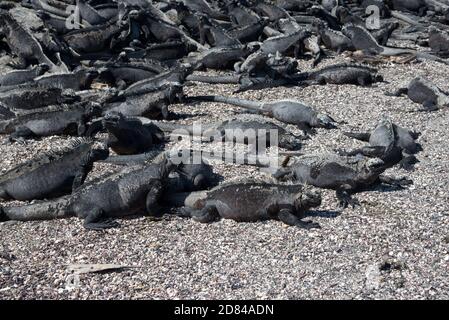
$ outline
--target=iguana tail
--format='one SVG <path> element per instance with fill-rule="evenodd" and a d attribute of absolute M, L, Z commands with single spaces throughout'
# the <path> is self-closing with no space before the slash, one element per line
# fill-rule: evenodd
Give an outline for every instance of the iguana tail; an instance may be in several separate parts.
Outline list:
<path fill-rule="evenodd" d="M 188 81 L 192 81 L 204 83 L 215 84 L 238 84 L 240 79 L 240 76 L 231 75 L 223 76 L 214 76 L 194 75 L 190 75 L 185 79 Z"/>
<path fill-rule="evenodd" d="M 54 219 L 67 217 L 72 216 L 68 211 L 68 203 L 69 197 L 62 197 L 54 200 L 38 202 L 31 204 L 22 206 L 12 207 L 0 207 L 0 221 L 5 220 L 25 221 L 46 220 L 50 220 Z"/>
<path fill-rule="evenodd" d="M 347 132 L 343 132 L 344 135 L 351 138 L 362 141 L 368 142 L 370 138 L 370 133 L 361 133 Z"/>
<path fill-rule="evenodd" d="M 263 103 L 254 101 L 236 98 L 232 97 L 218 96 L 195 96 L 193 97 L 187 97 L 187 101 L 192 102 L 216 102 L 228 104 L 240 107 L 247 109 L 258 111 L 262 111 L 261 109 L 263 105 Z"/>

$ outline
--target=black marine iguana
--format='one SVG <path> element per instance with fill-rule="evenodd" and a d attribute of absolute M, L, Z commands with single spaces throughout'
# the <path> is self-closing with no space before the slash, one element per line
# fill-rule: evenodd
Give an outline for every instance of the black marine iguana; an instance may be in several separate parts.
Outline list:
<path fill-rule="evenodd" d="M 330 116 L 319 113 L 312 108 L 294 100 L 283 100 L 271 102 L 261 102 L 253 101 L 230 97 L 218 96 L 198 96 L 194 97 L 187 97 L 186 100 L 193 102 L 217 102 L 229 104 L 250 110 L 257 112 L 255 113 L 265 114 L 282 122 L 297 125 L 302 130 L 306 132 L 314 131 L 311 128 L 335 128 L 335 121 Z"/>
<path fill-rule="evenodd" d="M 340 31 L 335 30 L 328 28 L 325 22 L 321 20 L 315 19 L 312 25 L 313 29 L 318 35 L 318 43 L 323 43 L 326 48 L 335 51 L 339 54 L 347 50 L 353 50 L 352 41 L 345 35 Z"/>
<path fill-rule="evenodd" d="M 63 37 L 64 40 L 70 48 L 78 54 L 95 52 L 100 51 L 107 48 L 110 49 L 111 43 L 112 38 L 118 34 L 123 30 L 124 26 L 116 21 L 112 21 L 100 26 L 94 26 L 87 28 L 76 30 L 66 33 Z"/>
<path fill-rule="evenodd" d="M 406 94 L 413 102 L 417 103 L 422 104 L 423 108 L 418 111 L 434 111 L 440 108 L 444 108 L 449 106 L 449 94 L 439 88 L 433 83 L 429 80 L 425 78 L 421 77 L 417 77 L 411 81 L 407 88 L 402 88 L 393 93 L 386 93 L 386 95 L 391 96 L 400 96 Z"/>
<path fill-rule="evenodd" d="M 275 54 L 278 52 L 283 53 L 287 52 L 289 49 L 294 48 L 295 57 L 298 57 L 299 55 L 302 44 L 302 40 L 303 41 L 310 36 L 310 32 L 304 29 L 299 29 L 293 33 L 287 34 L 282 34 L 278 36 L 270 37 L 261 43 L 260 48 L 261 51 L 268 54 L 268 53 Z"/>
<path fill-rule="evenodd" d="M 349 137 L 364 141 L 369 142 L 368 146 L 348 152 L 343 151 L 339 151 L 339 155 L 353 155 L 362 154 L 369 157 L 376 157 L 381 159 L 388 165 L 393 166 L 399 163 L 403 169 L 411 170 L 414 163 L 418 161 L 414 155 L 418 152 L 422 150 L 421 146 L 415 141 L 419 136 L 420 134 L 400 127 L 395 124 L 388 118 L 382 118 L 379 122 L 374 130 L 370 133 L 343 133 Z"/>
<path fill-rule="evenodd" d="M 45 75 L 40 76 L 35 78 L 33 82 L 40 86 L 48 88 L 73 89 L 71 90 L 77 91 L 89 89 L 94 79 L 98 76 L 98 71 L 91 69 L 80 69 L 70 73 L 61 73 Z"/>
<path fill-rule="evenodd" d="M 365 86 L 378 82 L 382 82 L 383 78 L 376 69 L 361 65 L 353 64 L 338 64 L 334 65 L 331 65 L 315 71 L 305 72 L 292 76 L 291 75 L 292 82 L 297 82 L 300 84 L 319 84 L 323 85 L 328 84 L 351 84 Z"/>
<path fill-rule="evenodd" d="M 23 85 L 4 87 L 0 87 L 0 103 L 3 103 L 7 107 L 11 109 L 22 110 L 28 110 L 46 107 L 47 106 L 73 102 L 78 100 L 78 98 L 72 90 L 63 90 L 59 88 L 49 88 L 37 85 L 29 85 L 23 84 Z"/>
<path fill-rule="evenodd" d="M 351 39 L 353 45 L 356 50 L 361 50 L 368 53 L 373 55 L 390 56 L 409 55 L 417 58 L 418 59 L 424 59 L 436 61 L 445 64 L 449 64 L 449 62 L 443 59 L 426 52 L 419 52 L 415 50 L 411 49 L 398 48 L 383 46 L 380 45 L 371 33 L 361 26 L 351 25 L 353 24 L 348 24 L 343 27 L 343 33 Z"/>
<path fill-rule="evenodd" d="M 302 220 L 305 216 L 307 211 L 321 205 L 321 195 L 314 190 L 308 189 L 301 185 L 282 185 L 251 182 L 235 183 L 225 184 L 203 193 L 192 203 L 192 208 L 184 207 L 181 214 L 190 217 L 196 221 L 204 223 L 209 223 L 218 220 L 219 218 L 230 219 L 240 222 L 253 222 L 267 220 L 279 220 L 288 225 L 307 229 L 316 228 L 320 228 L 319 224 Z"/>
<path fill-rule="evenodd" d="M 144 153 L 150 150 L 155 145 L 165 141 L 164 133 L 155 125 L 148 121 L 143 122 L 141 119 L 133 117 L 127 117 L 119 113 L 111 112 L 107 114 L 96 124 L 91 125 L 86 135 L 89 136 L 93 136 L 98 131 L 106 129 L 108 133 L 107 146 L 120 155 L 128 155 Z"/>
<path fill-rule="evenodd" d="M 34 110 L 30 113 L 17 116 L 13 118 L 4 120 L 0 120 L 0 133 L 5 134 L 11 134 L 10 140 L 15 141 L 19 141 L 26 139 L 57 135 L 84 135 L 87 129 L 86 125 L 92 118 L 101 114 L 101 108 L 95 103 L 86 103 L 83 102 L 72 105 L 52 108 Z"/>
<path fill-rule="evenodd" d="M 147 214 L 153 215 L 157 214 L 159 209 L 158 200 L 163 191 L 165 183 L 171 171 L 175 169 L 174 165 L 167 160 L 161 163 L 146 165 L 140 168 L 130 167 L 116 174 L 111 175 L 93 183 L 84 184 L 70 195 L 53 200 L 40 202 L 23 206 L 11 207 L 0 207 L 0 221 L 14 220 L 19 221 L 48 220 L 75 216 L 84 219 L 84 227 L 93 230 L 101 230 L 119 226 L 116 222 L 110 219 L 142 213 L 145 209 Z"/>
<path fill-rule="evenodd" d="M 429 38 L 428 42 L 429 46 L 434 54 L 443 58 L 449 58 L 449 35 L 445 32 L 434 27 L 430 27 L 429 30 Z"/>
<path fill-rule="evenodd" d="M 229 69 L 236 62 L 246 58 L 254 49 L 244 45 L 236 45 L 238 46 L 222 47 L 216 47 L 203 51 L 199 53 L 195 53 L 190 55 L 186 58 L 186 62 L 192 64 L 197 70 L 202 69 L 218 69 L 216 70 Z"/>
<path fill-rule="evenodd" d="M 10 86 L 19 85 L 31 81 L 37 77 L 42 75 L 49 70 L 48 66 L 44 64 L 36 66 L 29 70 L 22 70 L 12 71 L 2 75 L 0 75 L 0 86 Z"/>
<path fill-rule="evenodd" d="M 289 150 L 297 150 L 301 148 L 303 137 L 296 136 L 283 128 L 266 119 L 260 119 L 256 118 L 243 120 L 243 119 L 233 118 L 216 123 L 201 124 L 201 131 L 196 133 L 192 125 L 184 125 L 160 122 L 152 122 L 163 131 L 178 134 L 195 135 L 197 134 L 204 138 L 217 139 L 248 144 L 255 146 L 259 144 L 258 135 L 264 132 L 267 146 L 271 146 L 271 141 L 270 130 L 275 130 L 277 134 L 277 142 L 279 147 Z M 242 133 L 242 141 L 236 140 L 238 133 Z"/>
<path fill-rule="evenodd" d="M 405 179 L 395 179 L 381 175 L 389 166 L 385 162 L 378 158 L 368 158 L 360 155 L 355 157 L 347 157 L 334 154 L 316 154 L 314 155 L 306 155 L 296 158 L 294 163 L 288 167 L 279 169 L 273 176 L 282 181 L 295 181 L 308 184 L 316 187 L 336 190 L 337 197 L 341 208 L 345 208 L 350 204 L 354 206 L 358 204 L 357 200 L 351 198 L 351 194 L 371 187 L 376 184 L 381 182 L 393 185 L 397 187 L 402 187 L 413 183 L 409 180 Z"/>
<path fill-rule="evenodd" d="M 147 90 L 143 93 L 130 93 L 122 94 L 118 96 L 114 96 L 106 101 L 107 102 L 104 107 L 103 114 L 106 114 L 110 112 L 117 112 L 127 116 L 142 116 L 154 119 L 162 117 L 162 118 L 167 119 L 169 114 L 168 109 L 168 105 L 177 101 L 183 96 L 183 88 L 181 84 L 177 83 L 165 83 L 157 89 Z"/>
<path fill-rule="evenodd" d="M 127 86 L 145 79 L 151 78 L 157 75 L 166 71 L 166 68 L 156 61 L 149 62 L 142 63 L 136 62 L 120 62 L 108 63 L 101 65 L 98 71 L 101 80 L 104 80 L 109 83 L 114 85 L 120 89 L 123 89 Z"/>
<path fill-rule="evenodd" d="M 244 73 L 249 75 L 258 74 L 268 75 L 271 78 L 288 77 L 298 71 L 298 64 L 297 60 L 292 58 L 283 56 L 278 52 L 276 54 L 266 53 L 260 50 L 245 58 L 247 59 L 241 63 L 236 63 L 234 67 L 237 73 Z"/>
<path fill-rule="evenodd" d="M 61 71 L 61 68 L 55 65 L 44 53 L 42 47 L 37 40 L 18 23 L 7 11 L 0 9 L 0 36 L 4 35 L 11 51 L 18 56 L 18 60 L 14 62 L 14 66 L 18 68 L 24 69 L 31 63 L 46 64 L 52 72 Z"/>
<path fill-rule="evenodd" d="M 0 176 L 0 199 L 7 200 L 13 199 L 22 201 L 49 198 L 60 196 L 69 193 L 82 185 L 87 175 L 91 170 L 94 162 L 98 160 L 103 160 L 107 158 L 109 154 L 108 150 L 94 148 L 93 141 L 78 139 L 69 146 L 60 151 L 56 151 L 41 155 L 15 167 Z"/>
<path fill-rule="evenodd" d="M 230 46 L 241 45 L 241 42 L 228 34 L 228 32 L 215 22 L 204 15 L 200 15 L 199 20 L 200 39 L 200 43 L 204 45 L 207 41 L 211 47 L 223 47 Z"/>

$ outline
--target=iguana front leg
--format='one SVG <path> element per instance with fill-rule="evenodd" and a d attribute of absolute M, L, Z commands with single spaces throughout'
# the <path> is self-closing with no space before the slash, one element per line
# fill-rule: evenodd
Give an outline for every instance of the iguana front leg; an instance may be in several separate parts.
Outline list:
<path fill-rule="evenodd" d="M 290 226 L 294 226 L 307 229 L 317 228 L 321 228 L 319 224 L 311 221 L 304 221 L 299 218 L 295 215 L 294 215 L 290 209 L 283 209 L 279 211 L 278 216 L 279 220 L 286 224 Z"/>
<path fill-rule="evenodd" d="M 218 220 L 219 216 L 216 206 L 211 204 L 207 204 L 204 208 L 200 210 L 196 210 L 189 208 L 183 208 L 183 213 L 187 216 L 191 217 L 194 221 L 202 223 L 210 223 L 214 222 Z"/>
<path fill-rule="evenodd" d="M 155 181 L 147 195 L 146 202 L 146 207 L 147 215 L 150 216 L 156 216 L 156 217 L 161 215 L 161 208 L 158 202 L 162 194 L 163 188 L 163 184 L 159 181 Z"/>
<path fill-rule="evenodd" d="M 73 181 L 72 186 L 72 192 L 79 188 L 84 182 L 87 177 L 88 173 L 92 170 L 92 164 L 84 166 L 82 166 L 76 175 Z"/>
<path fill-rule="evenodd" d="M 431 101 L 426 101 L 422 104 L 423 106 L 424 107 L 417 110 L 419 112 L 430 112 L 437 111 L 439 109 L 437 105 L 433 102 Z"/>
<path fill-rule="evenodd" d="M 110 219 L 105 219 L 104 216 L 104 212 L 101 208 L 97 208 L 92 210 L 92 212 L 88 214 L 84 220 L 84 224 L 83 225 L 85 229 L 98 231 L 102 230 L 119 227 L 121 225 L 117 222 Z"/>
<path fill-rule="evenodd" d="M 399 164 L 400 168 L 401 168 L 408 171 L 412 171 L 414 168 L 414 164 L 418 163 L 420 161 L 413 155 L 403 153 L 403 158 L 400 162 Z"/>
<path fill-rule="evenodd" d="M 395 178 L 382 175 L 379 177 L 380 182 L 383 183 L 402 189 L 405 188 L 405 187 L 413 184 L 413 181 L 404 177 L 400 178 Z"/>
<path fill-rule="evenodd" d="M 15 132 L 12 133 L 9 138 L 9 141 L 13 142 L 17 142 L 23 144 L 25 144 L 27 139 L 35 138 L 36 136 L 33 131 L 31 131 L 28 127 L 22 126 L 18 126 L 20 127 L 16 127 Z"/>
<path fill-rule="evenodd" d="M 294 177 L 294 173 L 287 167 L 288 168 L 281 168 L 276 171 L 273 175 L 273 176 L 275 179 L 285 181 L 290 180 Z"/>
<path fill-rule="evenodd" d="M 345 209 L 350 205 L 354 208 L 360 205 L 359 201 L 351 196 L 351 192 L 352 188 L 350 185 L 344 185 L 337 189 L 336 191 L 336 195 L 339 201 L 339 207 L 341 210 Z"/>

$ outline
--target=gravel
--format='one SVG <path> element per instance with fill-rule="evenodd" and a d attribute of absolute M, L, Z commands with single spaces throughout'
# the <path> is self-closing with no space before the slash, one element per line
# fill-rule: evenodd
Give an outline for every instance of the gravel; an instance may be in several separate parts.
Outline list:
<path fill-rule="evenodd" d="M 286 226 L 279 222 L 241 223 L 225 220 L 212 224 L 202 224 L 186 219 L 168 216 L 159 221 L 138 217 L 120 220 L 121 228 L 99 232 L 85 231 L 79 219 L 36 222 L 8 222 L 0 224 L 0 298 L 7 299 L 394 299 L 449 299 L 449 193 L 448 109 L 427 113 L 412 112 L 420 107 L 405 97 L 394 98 L 385 96 L 383 92 L 397 89 L 419 75 L 428 77 L 443 89 L 449 90 L 447 79 L 449 67 L 435 62 L 425 62 L 417 64 L 400 65 L 384 64 L 379 67 L 387 82 L 368 88 L 332 85 L 301 88 L 279 88 L 241 93 L 235 96 L 260 100 L 288 98 L 301 100 L 343 122 L 337 130 L 321 130 L 305 145 L 304 152 L 332 151 L 337 148 L 353 148 L 362 144 L 343 136 L 342 130 L 370 130 L 384 113 L 401 126 L 423 132 L 419 140 L 425 150 L 418 155 L 420 162 L 412 173 L 393 168 L 387 172 L 394 176 L 409 176 L 415 184 L 407 190 L 395 191 L 379 187 L 371 191 L 356 194 L 361 206 L 338 213 L 334 192 L 323 191 L 323 204 L 319 211 L 311 212 L 311 219 L 321 224 L 323 229 L 308 231 Z M 51 137 L 25 144 L 0 144 L 2 172 L 42 152 L 66 145 L 72 138 Z M 173 112 L 185 114 L 181 122 L 208 121 L 234 116 L 239 109 L 216 103 L 204 103 L 193 106 L 174 105 L 170 108 Z M 266 175 L 251 167 L 218 164 L 215 169 L 227 181 L 250 177 L 262 178 Z M 74 264 L 115 264 L 133 267 L 119 272 L 92 273 L 77 275 L 70 272 L 68 266 Z M 185 88 L 187 94 L 232 94 L 235 87 L 231 85 L 208 85 L 196 84 Z M 89 179 L 116 171 L 117 167 L 97 163 Z M 342 56 L 324 61 L 323 65 L 347 61 Z M 309 62 L 300 61 L 300 69 L 309 69 Z"/>

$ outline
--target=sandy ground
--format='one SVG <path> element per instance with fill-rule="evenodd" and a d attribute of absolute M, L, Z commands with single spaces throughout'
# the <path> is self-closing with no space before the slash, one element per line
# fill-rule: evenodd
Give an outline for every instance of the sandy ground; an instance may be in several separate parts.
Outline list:
<path fill-rule="evenodd" d="M 0 298 L 55 299 L 77 298 L 82 299 L 160 299 L 164 298 L 221 299 L 408 299 L 449 299 L 449 212 L 448 109 L 432 113 L 415 113 L 419 107 L 405 97 L 395 98 L 385 96 L 384 91 L 392 91 L 407 84 L 414 76 L 427 76 L 443 89 L 449 90 L 447 79 L 449 67 L 433 62 L 405 65 L 382 64 L 380 71 L 387 81 L 369 88 L 350 86 L 312 86 L 305 88 L 277 88 L 243 93 L 237 96 L 260 100 L 288 98 L 301 100 L 345 123 L 336 130 L 321 130 L 303 147 L 306 152 L 331 151 L 336 148 L 353 148 L 362 144 L 344 136 L 340 130 L 371 130 L 383 114 L 390 116 L 398 125 L 423 132 L 419 140 L 425 150 L 418 155 L 420 162 L 412 174 L 393 167 L 388 173 L 394 176 L 407 176 L 415 182 L 408 190 L 396 191 L 382 187 L 355 195 L 362 206 L 339 213 L 334 192 L 323 191 L 323 206 L 311 214 L 311 219 L 321 224 L 321 230 L 308 231 L 286 226 L 276 221 L 249 224 L 224 221 L 206 225 L 175 217 L 167 217 L 158 222 L 142 217 L 120 220 L 121 228 L 99 232 L 85 231 L 79 219 L 24 223 L 10 222 L 0 224 Z M 1 144 L 1 172 L 44 151 L 67 144 L 68 138 L 51 137 L 25 144 Z M 171 111 L 186 114 L 184 122 L 202 121 L 207 122 L 235 115 L 237 109 L 220 104 L 204 103 L 196 106 L 178 105 L 171 107 Z M 74 278 L 67 266 L 73 264 L 111 263 L 134 267 L 120 272 L 84 274 Z M 217 165 L 216 170 L 228 181 L 245 177 L 265 177 L 254 168 L 230 165 Z M 197 85 L 185 87 L 188 94 L 232 94 L 233 85 Z M 115 171 L 114 167 L 98 163 L 88 179 Z M 340 57 L 326 60 L 323 65 L 345 61 Z M 309 63 L 302 61 L 302 70 L 309 68 Z"/>

